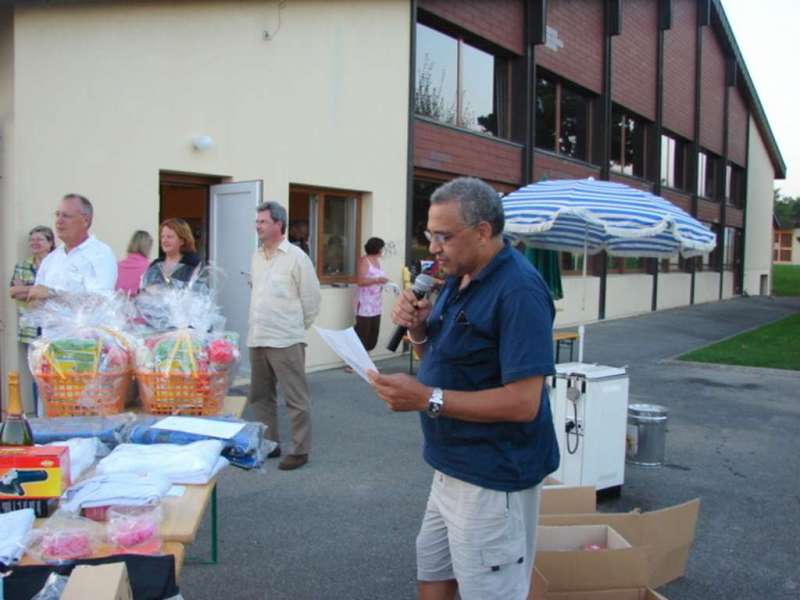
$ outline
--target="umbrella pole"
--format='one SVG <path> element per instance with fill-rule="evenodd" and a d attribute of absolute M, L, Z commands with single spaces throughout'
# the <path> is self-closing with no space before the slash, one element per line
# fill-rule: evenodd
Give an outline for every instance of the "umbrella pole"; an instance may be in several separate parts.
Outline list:
<path fill-rule="evenodd" d="M 584 242 L 584 250 L 582 270 L 582 301 L 580 321 L 578 329 L 578 362 L 583 363 L 585 333 L 584 318 L 586 307 L 586 298 L 587 292 L 586 288 L 587 282 L 588 243 L 588 227 L 586 228 Z"/>

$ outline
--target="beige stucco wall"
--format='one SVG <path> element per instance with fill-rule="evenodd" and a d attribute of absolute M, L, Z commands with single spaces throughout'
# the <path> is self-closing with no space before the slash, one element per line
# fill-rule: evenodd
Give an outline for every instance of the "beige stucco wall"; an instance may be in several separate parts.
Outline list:
<path fill-rule="evenodd" d="M 687 273 L 660 273 L 658 279 L 657 305 L 659 310 L 684 306 L 690 304 L 691 282 L 691 275 Z"/>
<path fill-rule="evenodd" d="M 369 192 L 362 225 L 363 240 L 375 234 L 394 244 L 397 252 L 384 261 L 388 275 L 399 282 L 405 239 L 409 28 L 409 5 L 403 0 L 367 3 L 326 1 L 282 3 L 279 31 L 278 2 L 253 1 L 50 4 L 17 8 L 15 23 L 14 150 L 13 195 L 3 189 L 5 249 L 3 278 L 8 274 L 10 257 L 23 250 L 24 234 L 31 225 L 49 222 L 58 198 L 67 191 L 83 192 L 96 206 L 95 233 L 121 255 L 132 231 L 141 228 L 156 233 L 159 205 L 159 170 L 227 176 L 231 181 L 263 180 L 264 198 L 287 202 L 290 182 Z M 324 307 L 317 324 L 337 328 L 351 323 L 351 289 L 324 289 Z M 312 335 L 308 356 L 311 369 L 329 363 L 330 356 Z M 204 153 L 193 150 L 189 140 L 200 133 L 213 137 L 214 146 Z M 13 338 L 5 333 L 3 349 L 10 349 Z M 16 361 L 4 352 L 6 369 Z M 275 32 L 270 40 L 264 40 L 263 31 Z M 3 315 L 14 315 L 6 302 Z"/>
<path fill-rule="evenodd" d="M 734 296 L 734 275 L 733 271 L 724 271 L 723 276 L 723 284 L 722 293 L 723 299 L 727 299 Z"/>
<path fill-rule="evenodd" d="M 650 311 L 652 306 L 652 294 L 653 276 L 646 274 L 608 274 L 607 278 L 606 303 L 606 318 L 616 318 L 638 314 Z"/>
<path fill-rule="evenodd" d="M 757 127 L 750 118 L 748 158 L 746 228 L 743 291 L 751 295 L 758 295 L 760 291 L 760 277 L 766 274 L 769 278 L 768 290 L 772 289 L 771 273 L 773 238 L 773 230 L 772 226 L 773 208 L 774 170 L 767 151 Z"/>
<path fill-rule="evenodd" d="M 705 271 L 696 273 L 695 278 L 695 295 L 694 300 L 696 304 L 719 300 L 719 286 L 720 276 L 718 271 Z"/>
<path fill-rule="evenodd" d="M 562 276 L 562 282 L 563 298 L 556 302 L 556 314 L 555 327 L 569 327 L 582 323 L 590 323 L 598 319 L 599 277 L 587 276 L 584 281 L 583 276 Z M 585 293 L 585 310 L 583 299 Z"/>

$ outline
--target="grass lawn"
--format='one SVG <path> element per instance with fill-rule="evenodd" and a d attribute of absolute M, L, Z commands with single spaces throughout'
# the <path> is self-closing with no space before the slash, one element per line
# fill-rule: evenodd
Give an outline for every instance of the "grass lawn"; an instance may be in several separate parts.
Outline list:
<path fill-rule="evenodd" d="M 773 265 L 773 295 L 778 296 L 800 296 L 800 265 Z"/>
<path fill-rule="evenodd" d="M 682 355 L 678 359 L 690 361 L 796 370 L 800 370 L 800 313 L 754 330 Z"/>

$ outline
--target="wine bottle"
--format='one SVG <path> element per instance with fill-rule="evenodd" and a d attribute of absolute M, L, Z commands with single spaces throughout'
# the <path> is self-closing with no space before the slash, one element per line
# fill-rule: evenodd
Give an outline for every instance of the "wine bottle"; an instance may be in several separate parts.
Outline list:
<path fill-rule="evenodd" d="M 33 435 L 29 424 L 23 412 L 22 407 L 19 390 L 19 374 L 16 372 L 10 372 L 8 376 L 8 403 L 5 418 L 0 426 L 0 446 L 33 446 Z"/>

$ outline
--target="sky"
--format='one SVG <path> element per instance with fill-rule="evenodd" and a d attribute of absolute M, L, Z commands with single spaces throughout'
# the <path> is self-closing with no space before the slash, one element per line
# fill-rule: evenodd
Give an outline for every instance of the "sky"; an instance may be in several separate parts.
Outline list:
<path fill-rule="evenodd" d="M 775 180 L 775 186 L 786 196 L 800 196 L 800 112 L 800 70 L 797 63 L 800 58 L 800 50 L 796 41 L 796 30 L 800 22 L 800 0 L 722 0 L 722 4 L 732 28 L 740 50 L 777 142 L 787 168 L 786 180 Z"/>

